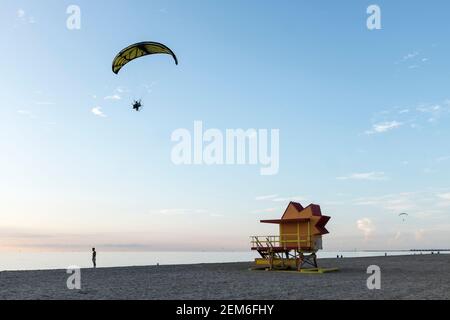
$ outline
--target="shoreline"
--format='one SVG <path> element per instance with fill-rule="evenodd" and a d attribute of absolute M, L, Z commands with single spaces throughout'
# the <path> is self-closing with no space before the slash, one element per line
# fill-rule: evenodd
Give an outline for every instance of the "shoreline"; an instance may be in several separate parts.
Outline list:
<path fill-rule="evenodd" d="M 98 266 L 96 270 L 115 269 L 143 268 L 162 267 L 185 267 L 192 266 L 211 265 L 215 265 L 219 264 L 223 265 L 238 264 L 252 264 L 255 262 L 251 260 L 247 261 L 221 262 L 203 262 L 185 263 L 163 264 L 134 265 L 116 266 Z M 386 256 L 382 255 L 375 256 L 357 257 L 352 257 L 352 256 L 340 258 L 319 258 L 318 261 L 324 261 L 331 260 L 329 261 L 339 260 L 346 259 L 344 260 L 355 259 L 380 258 L 392 258 L 410 256 L 418 256 L 433 255 L 430 253 L 426 253 L 422 254 L 410 254 L 412 255 L 398 254 L 399 255 L 391 254 Z M 62 268 L 38 268 L 36 269 L 0 270 L 0 273 L 5 272 L 33 272 L 58 271 L 65 271 L 68 269 Z M 90 267 L 80 267 L 81 270 L 94 270 L 94 268 Z M 450 255 L 450 253 L 441 253 L 436 255 L 443 255 L 447 254 Z"/>
<path fill-rule="evenodd" d="M 163 266 L 206 264 L 222 263 L 251 262 L 260 257 L 256 252 L 248 251 L 236 251 L 198 252 L 187 251 L 185 252 L 167 252 L 163 251 L 145 252 L 128 252 L 104 251 L 97 256 L 97 268 L 137 267 L 158 265 Z M 77 266 L 83 269 L 88 269 L 92 266 L 90 253 L 84 252 L 40 252 L 24 253 L 0 253 L 0 272 L 13 271 L 29 271 L 60 270 L 67 269 L 68 266 Z M 318 257 L 319 260 L 330 259 L 335 259 L 342 254 L 345 259 L 372 257 L 393 256 L 405 256 L 424 255 L 431 254 L 431 252 L 385 251 L 348 251 L 332 252 L 320 251 Z M 448 252 L 442 252 L 439 254 L 448 254 Z"/>

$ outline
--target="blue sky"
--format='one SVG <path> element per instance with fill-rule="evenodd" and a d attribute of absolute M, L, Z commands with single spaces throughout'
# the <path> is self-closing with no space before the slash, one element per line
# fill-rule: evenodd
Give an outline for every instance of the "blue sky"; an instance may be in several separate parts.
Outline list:
<path fill-rule="evenodd" d="M 382 30 L 369 31 L 366 26 L 368 1 L 173 1 L 133 1 L 125 6 L 120 1 L 3 1 L 0 16 L 1 51 L 7 56 L 1 59 L 0 94 L 0 250 L 82 250 L 94 245 L 105 250 L 247 250 L 249 235 L 278 232 L 257 222 L 260 218 L 278 218 L 290 200 L 321 204 L 323 213 L 332 216 L 324 249 L 445 247 L 450 239 L 450 147 L 449 44 L 448 40 L 450 5 L 447 1 L 377 1 L 382 13 Z M 260 176 L 258 166 L 175 166 L 171 160 L 171 133 L 178 128 L 192 129 L 195 120 L 201 120 L 206 128 L 280 129 L 280 169 L 278 175 Z M 111 62 L 116 53 L 127 45 L 146 40 L 163 42 L 175 51 L 181 63 L 177 66 L 166 56 L 147 57 L 126 66 L 117 77 L 111 71 Z M 66 29 L 66 8 L 73 3 L 81 8 L 81 30 Z M 142 113 L 131 112 L 131 101 L 142 97 L 145 106 Z M 403 222 L 398 213 L 409 212 L 408 220 Z"/>

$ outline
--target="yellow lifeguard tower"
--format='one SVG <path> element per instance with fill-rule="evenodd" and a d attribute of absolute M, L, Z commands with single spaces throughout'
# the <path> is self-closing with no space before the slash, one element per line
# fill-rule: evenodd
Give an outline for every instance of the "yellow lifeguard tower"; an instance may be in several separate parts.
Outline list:
<path fill-rule="evenodd" d="M 319 205 L 312 204 L 304 208 L 300 203 L 290 202 L 281 219 L 275 220 L 261 220 L 261 223 L 279 224 L 279 236 L 252 236 L 251 239 L 252 250 L 258 251 L 261 257 L 254 260 L 257 266 L 266 268 L 270 270 L 279 269 L 292 269 L 302 271 L 303 267 L 307 265 L 313 267 L 315 271 L 318 271 L 316 252 L 322 248 L 322 235 L 329 233 L 325 226 L 330 219 L 328 216 L 323 216 Z"/>

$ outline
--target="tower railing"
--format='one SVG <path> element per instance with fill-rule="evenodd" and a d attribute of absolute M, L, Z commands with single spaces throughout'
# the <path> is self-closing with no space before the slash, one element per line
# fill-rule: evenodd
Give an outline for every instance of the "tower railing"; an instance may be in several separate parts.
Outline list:
<path fill-rule="evenodd" d="M 297 234 L 280 234 L 282 235 L 258 236 L 251 236 L 251 243 L 252 247 L 257 249 L 266 250 L 276 248 L 282 248 L 287 249 L 295 247 L 299 249 L 307 247 L 311 247 L 312 241 L 312 236 L 301 236 Z"/>

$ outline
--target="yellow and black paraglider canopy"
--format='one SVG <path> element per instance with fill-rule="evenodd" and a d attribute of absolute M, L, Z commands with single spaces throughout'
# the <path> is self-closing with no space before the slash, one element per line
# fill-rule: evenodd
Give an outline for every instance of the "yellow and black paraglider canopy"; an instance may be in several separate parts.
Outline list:
<path fill-rule="evenodd" d="M 172 56 L 175 61 L 176 65 L 178 65 L 178 60 L 176 56 L 172 50 L 163 44 L 156 42 L 141 42 L 129 46 L 121 51 L 119 53 L 113 60 L 112 71 L 116 74 L 118 74 L 122 67 L 131 61 L 144 56 L 155 54 L 168 54 Z"/>

